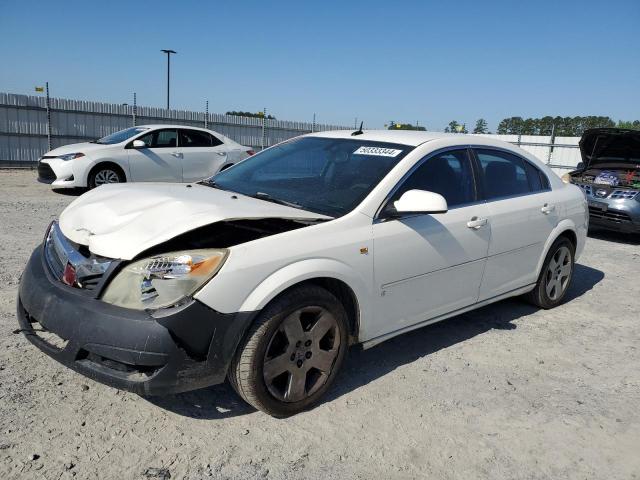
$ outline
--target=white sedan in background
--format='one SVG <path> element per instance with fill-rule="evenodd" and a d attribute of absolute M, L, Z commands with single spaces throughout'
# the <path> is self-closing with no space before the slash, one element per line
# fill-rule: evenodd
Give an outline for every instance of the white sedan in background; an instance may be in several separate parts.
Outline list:
<path fill-rule="evenodd" d="M 50 184 L 54 189 L 85 187 L 93 188 L 102 184 L 130 182 L 192 182 L 206 178 L 246 158 L 254 153 L 249 147 L 245 147 L 218 133 L 207 129 L 174 125 L 145 125 L 128 128 L 91 142 L 66 145 L 47 152 L 38 162 L 38 181 Z"/>

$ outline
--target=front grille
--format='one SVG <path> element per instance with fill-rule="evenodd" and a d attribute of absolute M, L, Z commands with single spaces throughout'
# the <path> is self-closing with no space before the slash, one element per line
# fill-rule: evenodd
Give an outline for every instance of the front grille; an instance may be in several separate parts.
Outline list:
<path fill-rule="evenodd" d="M 599 219 L 609 221 L 615 223 L 631 223 L 631 217 L 625 212 L 614 210 L 608 209 L 604 211 L 596 207 L 589 207 L 589 213 L 591 217 L 595 219 Z"/>
<path fill-rule="evenodd" d="M 56 180 L 56 175 L 52 168 L 47 163 L 39 162 L 37 167 L 38 175 L 39 180 L 46 182 L 51 182 Z"/>
<path fill-rule="evenodd" d="M 77 280 L 73 286 L 87 290 L 95 290 L 101 282 L 103 277 L 110 265 L 112 261 L 111 259 L 94 256 L 87 251 L 86 255 L 80 251 L 86 248 L 79 248 L 65 237 L 60 230 L 57 223 L 53 222 L 50 227 L 45 243 L 45 258 L 50 271 L 56 279 L 61 280 L 68 265 L 72 267 L 75 272 Z"/>
<path fill-rule="evenodd" d="M 599 190 L 603 190 L 607 191 L 608 187 L 603 187 L 601 188 L 596 185 L 597 189 L 593 186 L 589 184 L 576 183 L 577 186 L 582 189 L 584 193 L 588 196 L 594 196 L 598 198 L 621 199 L 625 199 L 630 200 L 636 197 L 640 193 L 638 190 L 622 189 L 616 189 L 611 192 L 607 192 L 604 196 L 594 195 L 595 191 Z"/>
<path fill-rule="evenodd" d="M 614 199 L 630 199 L 628 200 L 635 198 L 636 196 L 639 192 L 635 190 L 615 190 L 610 194 L 609 198 Z"/>
<path fill-rule="evenodd" d="M 45 246 L 45 256 L 46 260 L 51 272 L 55 278 L 60 279 L 62 278 L 66 264 L 66 262 L 63 264 L 61 257 L 55 248 L 55 243 L 48 237 Z"/>

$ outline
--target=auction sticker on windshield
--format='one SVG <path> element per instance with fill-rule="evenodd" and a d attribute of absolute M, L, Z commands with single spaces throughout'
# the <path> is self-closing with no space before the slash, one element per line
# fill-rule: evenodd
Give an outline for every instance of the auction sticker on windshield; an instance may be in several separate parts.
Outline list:
<path fill-rule="evenodd" d="M 366 146 L 361 146 L 352 154 L 357 155 L 371 155 L 376 156 L 395 157 L 402 153 L 402 150 L 396 149 L 376 147 Z"/>

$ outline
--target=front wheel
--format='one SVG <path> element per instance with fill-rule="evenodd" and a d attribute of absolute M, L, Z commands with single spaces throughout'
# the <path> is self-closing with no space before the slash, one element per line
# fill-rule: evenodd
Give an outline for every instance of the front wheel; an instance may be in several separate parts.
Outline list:
<path fill-rule="evenodd" d="M 93 169 L 88 178 L 88 185 L 90 189 L 92 189 L 104 184 L 118 183 L 122 183 L 126 181 L 121 171 L 115 167 L 108 165 L 103 166 L 99 166 Z"/>
<path fill-rule="evenodd" d="M 571 281 L 574 268 L 575 247 L 567 238 L 561 237 L 554 242 L 550 249 L 544 262 L 538 279 L 535 288 L 526 295 L 527 300 L 539 307 L 546 309 L 553 308 L 561 303 L 567 291 Z"/>
<path fill-rule="evenodd" d="M 318 286 L 309 285 L 296 288 L 286 293 L 267 306 L 250 330 L 233 359 L 229 374 L 230 383 L 244 400 L 256 408 L 276 417 L 286 417 L 305 410 L 318 401 L 332 383 L 343 361 L 347 346 L 347 315 L 342 305 L 333 294 Z"/>

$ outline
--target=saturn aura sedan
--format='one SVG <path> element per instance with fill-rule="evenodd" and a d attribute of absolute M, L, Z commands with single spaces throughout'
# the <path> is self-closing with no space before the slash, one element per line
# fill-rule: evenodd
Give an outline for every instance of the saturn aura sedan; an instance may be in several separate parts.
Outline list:
<path fill-rule="evenodd" d="M 109 185 L 90 191 L 72 202 L 48 229 L 42 245 L 35 249 L 21 277 L 17 310 L 21 329 L 32 343 L 62 364 L 105 384 L 143 394 L 161 394 L 192 390 L 228 380 L 244 401 L 274 416 L 288 416 L 311 406 L 323 396 L 338 373 L 350 344 L 368 348 L 397 335 L 506 298 L 522 295 L 543 309 L 561 304 L 572 279 L 575 260 L 584 248 L 588 219 L 586 200 L 578 186 L 564 183 L 535 157 L 509 144 L 486 138 L 421 132 L 358 131 L 314 133 L 278 144 L 200 183 Z"/>
<path fill-rule="evenodd" d="M 147 125 L 128 128 L 91 142 L 66 145 L 47 152 L 38 162 L 38 181 L 51 185 L 55 189 L 86 187 L 92 188 L 109 183 L 140 182 L 192 182 L 205 179 L 255 153 L 249 147 L 245 147 L 218 133 L 207 129 L 174 125 Z"/>

